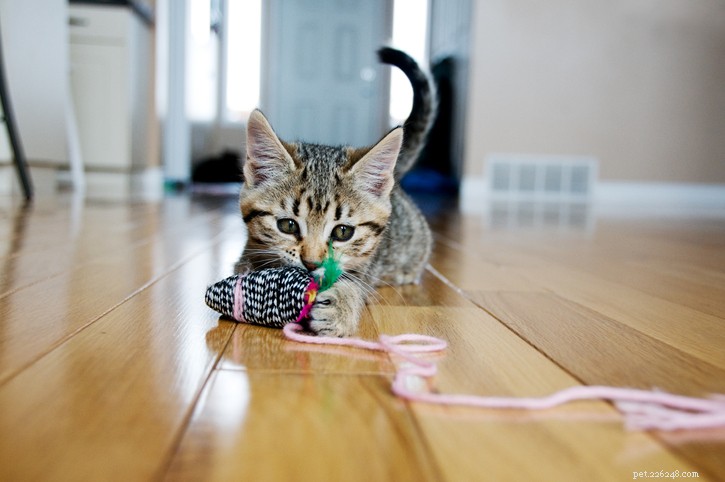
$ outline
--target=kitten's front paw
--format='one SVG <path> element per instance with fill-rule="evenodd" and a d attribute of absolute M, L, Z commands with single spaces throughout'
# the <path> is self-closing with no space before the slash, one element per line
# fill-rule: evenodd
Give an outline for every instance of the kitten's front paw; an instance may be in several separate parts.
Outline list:
<path fill-rule="evenodd" d="M 361 304 L 358 298 L 347 290 L 334 286 L 318 294 L 310 313 L 309 328 L 315 333 L 322 336 L 333 336 L 340 337 L 349 336 L 355 333 L 357 327 Z"/>

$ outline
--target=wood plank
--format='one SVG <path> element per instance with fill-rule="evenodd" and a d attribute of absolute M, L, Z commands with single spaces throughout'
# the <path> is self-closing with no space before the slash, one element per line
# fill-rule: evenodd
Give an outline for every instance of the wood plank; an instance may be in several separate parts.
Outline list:
<path fill-rule="evenodd" d="M 629 252 L 638 257 L 647 257 L 663 259 L 674 256 L 676 260 L 707 268 L 715 266 L 719 269 L 725 269 L 720 249 L 725 246 L 725 220 L 721 215 L 710 217 L 699 215 L 697 216 L 662 218 L 645 218 L 632 221 L 617 219 L 608 220 L 598 223 L 597 236 L 598 243 L 621 252 Z M 712 264 L 713 258 L 717 264 Z"/>
<path fill-rule="evenodd" d="M 348 350 L 332 347 L 326 347 L 296 344 L 291 344 L 282 337 L 279 329 L 243 324 L 239 324 L 233 334 L 220 363 L 220 367 L 225 369 L 262 370 L 270 371 L 351 374 L 378 374 L 393 373 L 393 368 L 388 358 L 366 353 L 358 353 L 351 357 Z M 362 337 L 376 339 L 378 335 L 375 326 L 370 322 L 368 313 L 364 313 L 361 322 L 361 328 L 358 335 Z"/>
<path fill-rule="evenodd" d="M 540 287 L 540 291 L 553 292 L 564 298 L 587 307 L 638 331 L 721 368 L 725 368 L 725 352 L 721 349 L 725 344 L 725 332 L 721 318 L 645 293 L 627 286 L 601 279 L 597 276 L 577 269 L 571 269 L 551 261 L 545 257 L 533 255 L 527 250 L 507 245 L 488 250 L 474 249 L 477 257 L 471 264 L 477 265 L 484 259 L 526 279 L 528 284 Z M 461 284 L 467 296 L 481 306 L 487 308 L 483 296 L 488 291 L 505 291 L 506 285 L 492 287 L 487 290 L 479 290 L 475 284 Z M 440 244 L 450 245 L 443 239 Z M 443 271 L 442 275 L 448 275 L 448 271 Z"/>
<path fill-rule="evenodd" d="M 151 204 L 83 205 L 71 206 L 60 200 L 57 206 L 44 206 L 34 205 L 20 208 L 10 216 L 4 230 L 4 236 L 0 237 L 0 252 L 8 256 L 50 249 L 59 245 L 73 245 L 80 238 L 91 235 L 100 242 L 105 238 L 111 240 L 115 235 L 129 232 L 138 226 L 145 226 L 145 220 L 158 209 Z"/>
<path fill-rule="evenodd" d="M 517 333 L 587 384 L 597 385 L 602 384 L 643 388 L 657 387 L 665 390 L 700 396 L 709 393 L 725 392 L 725 370 L 700 360 L 599 313 L 551 294 L 485 293 L 480 296 L 486 309 Z"/>
<path fill-rule="evenodd" d="M 203 295 L 207 280 L 216 278 L 221 268 L 205 254 L 197 254 L 178 269 L 150 285 L 56 348 L 0 387 L 0 480 L 147 480 L 157 477 L 188 418 L 211 369 L 227 342 L 234 325 L 228 322 L 219 323 L 217 316 L 203 304 Z M 206 333 L 219 326 L 214 337 L 205 337 Z M 95 291 L 95 297 L 102 297 L 104 291 Z M 40 334 L 44 327 L 38 326 L 34 330 Z"/>
<path fill-rule="evenodd" d="M 25 367 L 87 326 L 147 285 L 174 268 L 182 265 L 192 257 L 208 250 L 219 241 L 212 241 L 227 226 L 214 217 L 210 217 L 209 222 L 205 229 L 193 224 L 178 231 L 172 236 L 163 236 L 150 243 L 137 244 L 126 250 L 121 250 L 100 260 L 82 263 L 75 269 L 34 284 L 0 299 L 0 316 L 5 326 L 0 334 L 0 385 Z M 229 249 L 238 251 L 240 243 L 234 239 L 243 239 L 239 227 L 230 229 L 224 235 L 230 238 Z M 231 271 L 231 261 L 224 271 Z"/>
<path fill-rule="evenodd" d="M 441 273 L 445 279 L 453 285 L 467 291 L 508 291 L 512 290 L 538 292 L 545 291 L 545 287 L 540 284 L 531 282 L 526 276 L 506 265 L 495 261 L 485 255 L 486 250 L 478 245 L 473 248 L 466 247 L 454 241 L 438 236 L 429 264 L 435 272 Z"/>
<path fill-rule="evenodd" d="M 546 258 L 559 264 L 596 275 L 600 279 L 627 286 L 635 289 L 721 318 L 725 318 L 725 284 L 722 279 L 725 270 L 718 270 L 711 267 L 725 256 L 721 253 L 708 255 L 711 265 L 710 269 L 696 265 L 679 262 L 673 263 L 672 258 L 681 258 L 679 254 L 691 252 L 699 248 L 695 245 L 674 245 L 672 250 L 662 253 L 656 257 L 626 252 L 613 252 L 609 249 L 583 253 L 581 248 L 573 246 L 568 248 L 554 247 L 550 244 L 543 243 L 535 246 L 527 245 L 527 252 L 543 254 Z M 674 267 L 684 265 L 688 268 L 679 270 Z"/>
<path fill-rule="evenodd" d="M 420 284 L 413 284 L 398 286 L 382 286 L 378 288 L 375 295 L 370 300 L 370 305 L 393 306 L 438 306 L 457 307 L 470 306 L 469 302 L 458 292 L 428 269 L 424 271 Z"/>
<path fill-rule="evenodd" d="M 259 372 L 255 370 L 219 370 L 215 375 L 169 469 L 166 480 L 347 480 L 351 481 L 390 480 L 439 480 L 439 476 L 418 436 L 416 425 L 403 403 L 386 394 L 388 380 L 377 376 L 355 376 Z"/>
<path fill-rule="evenodd" d="M 99 261 L 107 257 L 117 256 L 124 251 L 167 238 L 186 236 L 196 231 L 205 232 L 210 225 L 241 225 L 241 221 L 212 210 L 198 209 L 189 204 L 188 199 L 184 203 L 171 202 L 160 205 L 94 206 L 82 209 L 73 223 L 77 226 L 71 228 L 69 219 L 63 219 L 61 223 L 44 224 L 33 211 L 27 212 L 22 222 L 34 227 L 19 229 L 7 253 L 1 261 L 3 269 L 0 273 L 0 297 L 23 288 L 29 285 L 77 268 L 84 263 Z"/>

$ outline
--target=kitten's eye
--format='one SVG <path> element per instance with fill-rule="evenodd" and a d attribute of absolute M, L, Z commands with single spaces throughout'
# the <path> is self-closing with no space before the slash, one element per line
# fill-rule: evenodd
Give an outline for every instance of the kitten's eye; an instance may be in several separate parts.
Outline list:
<path fill-rule="evenodd" d="M 294 235 L 298 234 L 300 230 L 298 224 L 295 220 L 287 218 L 277 220 L 277 226 L 279 230 L 283 233 L 287 234 Z"/>
<path fill-rule="evenodd" d="M 333 228 L 331 235 L 331 238 L 335 241 L 347 241 L 351 239 L 355 231 L 354 227 L 346 225 L 338 225 Z"/>

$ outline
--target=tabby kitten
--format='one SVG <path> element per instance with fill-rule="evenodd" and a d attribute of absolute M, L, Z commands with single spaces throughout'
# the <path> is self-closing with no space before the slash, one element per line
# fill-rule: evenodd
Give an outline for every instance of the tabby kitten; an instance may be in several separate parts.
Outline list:
<path fill-rule="evenodd" d="M 331 244 L 345 274 L 332 288 L 319 294 L 310 314 L 309 328 L 320 335 L 347 336 L 355 332 L 368 292 L 379 283 L 402 284 L 418 282 L 430 255 L 432 239 L 426 220 L 397 182 L 415 162 L 429 128 L 434 108 L 433 94 L 429 81 L 412 59 L 400 51 L 384 47 L 378 53 L 381 61 L 400 67 L 413 84 L 414 96 L 413 108 L 405 125 L 392 130 L 372 147 L 362 148 L 324 146 L 302 142 L 288 143 L 278 138 L 264 115 L 258 109 L 251 114 L 247 127 L 247 157 L 244 166 L 244 184 L 240 197 L 241 211 L 248 230 L 248 242 L 235 268 L 236 272 L 278 266 L 301 266 L 313 272 L 327 254 Z"/>

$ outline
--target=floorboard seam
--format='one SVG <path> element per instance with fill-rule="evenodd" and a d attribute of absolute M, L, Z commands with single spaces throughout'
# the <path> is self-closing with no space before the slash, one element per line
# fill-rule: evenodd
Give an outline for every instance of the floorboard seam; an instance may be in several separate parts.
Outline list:
<path fill-rule="evenodd" d="M 110 313 L 172 273 L 178 270 L 195 257 L 202 255 L 208 249 L 213 246 L 222 242 L 223 232 L 216 236 L 213 241 L 204 247 L 171 265 L 166 271 L 152 278 L 118 302 L 103 312 L 75 330 L 69 333 L 50 346 L 48 349 L 4 377 L 0 382 L 1 387 L 42 359 L 54 351 L 70 341 L 77 335 L 90 327 Z"/>

